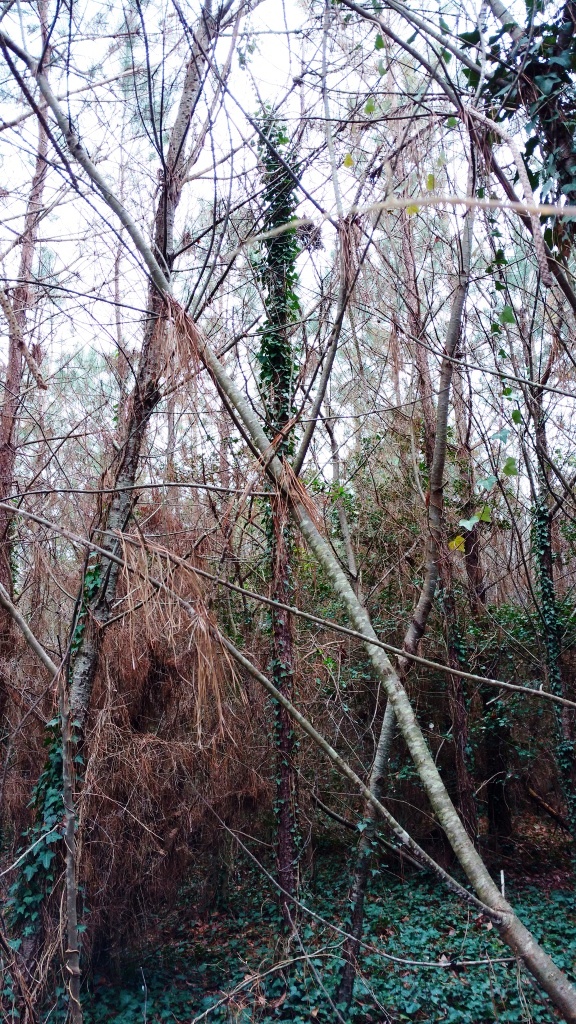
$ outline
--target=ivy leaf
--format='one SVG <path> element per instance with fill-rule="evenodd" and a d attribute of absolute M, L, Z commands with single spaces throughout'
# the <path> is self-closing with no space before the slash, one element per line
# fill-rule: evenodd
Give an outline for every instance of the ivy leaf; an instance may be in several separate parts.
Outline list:
<path fill-rule="evenodd" d="M 383 38 L 381 34 L 377 34 L 374 45 L 376 50 L 378 51 L 383 49 L 384 47 L 384 42 Z"/>
<path fill-rule="evenodd" d="M 366 103 L 364 110 L 364 113 L 369 115 L 375 112 L 376 106 L 373 97 L 370 97 Z"/>
<path fill-rule="evenodd" d="M 517 425 L 521 424 L 522 420 L 522 416 L 520 410 L 515 408 L 512 412 L 512 421 Z"/>
<path fill-rule="evenodd" d="M 459 534 L 449 542 L 448 546 L 450 550 L 465 552 L 465 544 L 464 537 Z"/>
<path fill-rule="evenodd" d="M 353 166 L 354 162 L 353 158 L 351 154 L 352 153 L 347 153 L 344 158 L 343 162 L 343 166 L 350 168 Z"/>
<path fill-rule="evenodd" d="M 479 488 L 489 491 L 497 482 L 497 478 L 494 474 L 490 474 L 485 478 L 481 479 L 477 481 Z"/>
<path fill-rule="evenodd" d="M 510 430 L 506 428 L 501 428 L 499 431 L 492 435 L 491 439 L 497 441 L 501 441 L 502 443 L 506 443 L 510 434 Z"/>
<path fill-rule="evenodd" d="M 475 525 L 479 522 L 480 517 L 477 515 L 473 515 L 469 520 L 464 519 L 460 520 L 458 525 L 462 527 L 468 531 L 471 531 Z"/>
<path fill-rule="evenodd" d="M 435 189 L 435 176 L 432 172 L 427 175 L 426 184 L 427 190 L 431 191 Z"/>
<path fill-rule="evenodd" d="M 480 42 L 480 33 L 477 28 L 474 31 L 461 33 L 458 38 L 464 43 L 473 46 Z"/>
<path fill-rule="evenodd" d="M 518 470 L 516 460 L 513 456 L 508 456 L 506 460 L 502 469 L 502 471 L 505 475 L 510 477 L 518 475 Z"/>
<path fill-rule="evenodd" d="M 411 216 L 416 214 L 419 210 L 419 206 L 415 204 L 411 204 L 406 207 L 406 212 L 408 216 Z"/>
<path fill-rule="evenodd" d="M 491 523 L 491 511 L 490 506 L 485 504 L 479 514 L 478 518 L 480 522 Z"/>
<path fill-rule="evenodd" d="M 452 116 L 447 119 L 446 124 L 448 128 L 452 128 L 456 127 L 457 123 L 457 118 L 453 116 Z"/>
<path fill-rule="evenodd" d="M 505 305 L 502 311 L 499 316 L 500 324 L 515 324 L 515 317 L 513 308 L 509 305 Z"/>

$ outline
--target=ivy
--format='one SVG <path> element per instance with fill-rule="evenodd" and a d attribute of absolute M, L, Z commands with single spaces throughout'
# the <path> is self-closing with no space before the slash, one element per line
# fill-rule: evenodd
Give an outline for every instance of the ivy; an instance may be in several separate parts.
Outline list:
<path fill-rule="evenodd" d="M 42 906 L 54 887 L 63 837 L 61 826 L 64 814 L 63 791 L 63 744 L 60 718 L 56 717 L 48 723 L 44 740 L 48 753 L 44 767 L 33 790 L 29 806 L 34 812 L 33 824 L 22 834 L 21 848 L 27 853 L 18 863 L 18 875 L 10 890 L 7 907 L 10 924 L 23 937 L 33 936 L 40 929 Z M 85 573 L 81 605 L 70 643 L 70 650 L 72 657 L 80 649 L 86 626 L 89 605 L 97 595 L 101 582 L 101 565 L 92 554 Z M 75 758 L 77 766 L 82 763 L 82 756 L 78 751 Z"/>
<path fill-rule="evenodd" d="M 519 109 L 527 110 L 530 120 L 528 130 L 533 132 L 525 147 L 525 158 L 532 189 L 540 187 L 543 201 L 549 196 L 554 202 L 563 197 L 571 204 L 576 201 L 576 37 L 570 3 L 561 6 L 546 20 L 534 22 L 534 9 L 543 10 L 543 4 L 528 2 L 525 35 L 511 46 L 505 39 L 507 27 L 503 27 L 488 40 L 493 73 L 487 77 L 483 89 L 483 98 L 492 111 L 491 117 L 501 122 L 511 122 L 513 133 L 517 133 L 515 118 Z M 555 224 L 547 242 L 562 248 L 564 235 L 573 236 L 574 226 L 566 220 Z M 478 47 L 479 33 L 463 33 L 460 37 L 463 47 Z M 464 71 L 474 89 L 478 83 L 478 74 Z"/>
<path fill-rule="evenodd" d="M 33 936 L 40 928 L 42 904 L 51 891 L 55 883 L 59 849 L 63 838 L 61 828 L 64 811 L 62 792 L 63 747 L 59 717 L 55 718 L 47 725 L 44 743 L 48 750 L 46 763 L 33 791 L 29 806 L 34 809 L 34 822 L 22 837 L 23 848 L 27 851 L 18 866 L 18 877 L 11 887 L 7 904 L 8 915 L 11 925 L 23 937 Z"/>
<path fill-rule="evenodd" d="M 288 167 L 292 155 L 285 150 L 289 140 L 280 122 L 269 111 L 262 120 L 263 131 L 267 141 L 260 144 L 260 157 L 263 165 L 265 214 L 264 231 L 278 233 L 263 240 L 261 256 L 256 268 L 265 294 L 266 320 L 260 331 L 260 346 L 257 358 L 260 365 L 260 380 L 265 396 L 267 428 L 270 437 L 275 437 L 293 414 L 293 392 L 295 368 L 292 325 L 300 314 L 300 305 L 296 289 L 298 278 L 296 262 L 300 250 L 296 229 L 287 227 L 295 218 L 295 180 Z M 284 439 L 279 452 L 289 454 L 294 442 Z"/>

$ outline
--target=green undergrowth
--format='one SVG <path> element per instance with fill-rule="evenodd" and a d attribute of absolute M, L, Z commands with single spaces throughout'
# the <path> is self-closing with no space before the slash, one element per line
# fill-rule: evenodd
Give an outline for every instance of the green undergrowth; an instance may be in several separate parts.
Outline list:
<path fill-rule="evenodd" d="M 201 918 L 195 913 L 194 902 L 199 890 L 198 879 L 191 879 L 181 894 L 179 905 L 158 924 L 158 930 L 145 948 L 123 959 L 116 983 L 97 974 L 83 996 L 86 1024 L 151 1024 L 155 1022 L 191 1022 L 207 1010 L 205 1021 L 270 1024 L 275 1021 L 332 1022 L 339 1019 L 330 1001 L 334 996 L 341 962 L 339 958 L 341 935 L 302 912 L 299 923 L 300 941 L 282 936 L 279 915 L 271 892 L 263 897 L 262 879 L 252 867 L 238 867 L 228 889 L 226 906 Z M 385 871 L 374 875 L 366 907 L 366 942 L 354 1005 L 342 1018 L 349 1024 L 399 1022 L 445 1022 L 449 1024 L 487 1024 L 505 1022 L 542 1024 L 557 1020 L 553 1010 L 514 961 L 497 962 L 508 954 L 490 923 L 423 875 L 402 881 Z M 572 889 L 552 889 L 510 881 L 506 890 L 523 919 L 561 967 L 573 977 L 576 965 L 576 917 Z M 328 861 L 320 865 L 301 896 L 306 905 L 335 925 L 345 919 L 347 865 Z M 386 960 L 381 953 L 407 960 L 430 962 L 444 966 L 425 966 Z M 45 1021 L 60 1021 L 59 1008 L 53 1006 Z M 274 969 L 281 961 L 293 961 L 281 969 Z"/>

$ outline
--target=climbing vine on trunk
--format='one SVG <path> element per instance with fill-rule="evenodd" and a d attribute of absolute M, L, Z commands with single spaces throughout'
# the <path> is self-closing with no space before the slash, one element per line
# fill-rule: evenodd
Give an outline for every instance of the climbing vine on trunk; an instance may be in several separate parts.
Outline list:
<path fill-rule="evenodd" d="M 283 227 L 293 219 L 296 202 L 294 177 L 288 169 L 289 153 L 281 157 L 289 142 L 281 123 L 267 113 L 263 120 L 264 137 L 260 149 L 263 170 L 266 231 L 272 233 L 264 241 L 257 271 L 264 294 L 266 320 L 260 331 L 259 374 L 268 435 L 285 459 L 292 454 L 294 445 L 290 425 L 293 409 L 295 354 L 293 341 L 294 323 L 301 311 L 296 290 L 297 280 L 296 261 L 299 249 L 295 230 L 272 232 Z M 297 744 L 290 716 L 278 703 L 275 707 L 276 785 L 275 812 L 277 835 L 276 853 L 278 880 L 281 887 L 280 903 L 285 924 L 291 926 L 293 910 L 290 897 L 296 894 L 298 886 L 299 827 L 295 759 Z M 265 514 L 268 543 L 271 596 L 278 602 L 289 605 L 293 599 L 292 562 L 293 539 L 284 496 L 272 493 Z M 272 652 L 271 667 L 274 685 L 291 700 L 294 684 L 294 652 L 292 619 L 287 611 L 275 608 L 271 617 Z"/>

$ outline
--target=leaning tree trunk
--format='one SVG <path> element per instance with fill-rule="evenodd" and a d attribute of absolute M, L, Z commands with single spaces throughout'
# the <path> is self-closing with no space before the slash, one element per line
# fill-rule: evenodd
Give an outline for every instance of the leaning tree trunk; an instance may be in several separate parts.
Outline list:
<path fill-rule="evenodd" d="M 228 374 L 208 343 L 173 300 L 169 285 L 154 255 L 133 221 L 88 156 L 41 72 L 31 57 L 13 42 L 0 26 L 0 45 L 24 60 L 57 119 L 70 153 L 84 169 L 110 208 L 125 227 L 173 313 L 177 315 L 177 328 L 182 339 L 192 338 L 199 355 L 217 387 L 223 401 L 234 413 L 258 455 L 264 461 L 269 475 L 289 501 L 291 514 L 313 554 L 324 571 L 354 628 L 365 637 L 365 647 L 377 679 L 385 690 L 429 801 L 469 881 L 482 901 L 494 911 L 499 934 L 547 993 L 566 1021 L 576 1022 L 576 989 L 519 919 L 492 879 L 486 866 L 470 839 L 453 805 L 418 723 L 402 681 L 384 651 L 372 643 L 377 637 L 369 617 L 342 570 L 329 545 L 321 535 L 310 514 L 313 499 L 290 476 L 285 463 L 274 455 L 273 447 L 249 401 Z"/>

